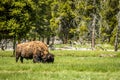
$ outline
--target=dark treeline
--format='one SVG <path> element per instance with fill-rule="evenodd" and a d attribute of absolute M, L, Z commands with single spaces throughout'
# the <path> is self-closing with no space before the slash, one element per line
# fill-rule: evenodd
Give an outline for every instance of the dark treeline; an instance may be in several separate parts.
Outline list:
<path fill-rule="evenodd" d="M 0 40 L 5 39 L 13 39 L 15 44 L 16 39 L 19 43 L 22 39 L 31 40 L 36 40 L 38 39 L 44 41 L 44 39 L 47 39 L 47 45 L 52 37 L 52 44 L 54 44 L 54 37 L 57 36 L 62 40 L 64 44 L 68 43 L 69 41 L 76 40 L 81 40 L 90 41 L 91 43 L 91 48 L 93 49 L 95 48 L 95 44 L 100 43 L 109 43 L 114 45 L 115 49 L 115 51 L 117 51 L 119 46 L 120 46 L 119 41 L 120 43 L 120 1 L 118 0 L 0 0 Z"/>

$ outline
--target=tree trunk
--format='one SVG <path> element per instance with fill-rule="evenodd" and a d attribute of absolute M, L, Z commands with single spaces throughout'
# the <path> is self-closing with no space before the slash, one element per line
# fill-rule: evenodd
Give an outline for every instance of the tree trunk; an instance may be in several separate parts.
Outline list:
<path fill-rule="evenodd" d="M 47 45 L 51 44 L 50 43 L 50 36 L 48 36 L 47 39 Z"/>
<path fill-rule="evenodd" d="M 43 36 L 42 38 L 42 42 L 44 42 L 45 38 Z"/>
<path fill-rule="evenodd" d="M 117 51 L 118 49 L 118 26 L 117 29 L 115 41 L 114 47 L 114 51 Z"/>
<path fill-rule="evenodd" d="M 117 17 L 118 19 L 118 25 L 116 31 L 117 29 L 116 34 L 116 36 L 114 46 L 114 51 L 117 51 L 118 49 L 118 43 L 119 43 L 118 39 L 120 27 L 120 10 Z"/>
<path fill-rule="evenodd" d="M 96 15 L 94 13 L 93 17 L 92 30 L 92 34 L 91 47 L 93 51 L 95 48 L 95 25 L 96 19 Z"/>
<path fill-rule="evenodd" d="M 52 36 L 52 45 L 54 45 L 55 37 L 56 36 Z"/>
<path fill-rule="evenodd" d="M 93 15 L 92 28 L 92 34 L 91 47 L 93 51 L 95 48 L 95 30 L 96 18 L 96 11 L 97 10 L 93 9 Z M 96 0 L 93 1 L 93 6 L 97 5 L 96 4 Z"/>
<path fill-rule="evenodd" d="M 13 56 L 15 56 L 16 48 L 16 36 L 14 36 L 13 41 Z"/>

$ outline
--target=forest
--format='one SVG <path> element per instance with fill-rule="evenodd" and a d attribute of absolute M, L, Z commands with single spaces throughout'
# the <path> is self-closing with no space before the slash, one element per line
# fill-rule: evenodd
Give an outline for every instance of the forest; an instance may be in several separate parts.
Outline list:
<path fill-rule="evenodd" d="M 61 38 L 63 44 L 67 44 L 71 41 L 79 41 L 83 42 L 83 41 L 91 44 L 91 48 L 94 49 L 96 44 L 102 44 L 106 43 L 109 44 L 114 45 L 114 51 L 117 51 L 120 46 L 120 1 L 118 0 L 0 0 L 0 41 L 9 39 L 13 40 L 13 44 L 16 44 L 16 42 L 22 42 L 20 41 L 24 39 L 27 40 L 40 40 L 45 41 L 46 38 L 46 44 L 50 44 L 50 40 L 52 40 L 52 44 L 54 44 L 54 42 L 56 35 L 60 40 Z"/>
<path fill-rule="evenodd" d="M 120 0 L 0 0 L 0 80 L 119 80 L 120 78 Z M 45 43 L 55 49 L 49 49 L 50 53 L 55 55 L 54 63 L 44 63 L 40 62 L 38 63 L 34 63 L 30 60 L 24 59 L 24 63 L 21 63 L 19 59 L 16 64 L 15 52 L 16 44 L 21 43 L 28 42 L 30 41 L 41 41 Z M 8 42 L 12 49 L 6 49 L 8 46 Z M 59 41 L 59 45 L 55 43 Z M 32 51 L 29 48 L 28 52 Z M 32 48 L 35 49 L 32 45 Z M 37 54 L 37 49 L 36 52 Z"/>

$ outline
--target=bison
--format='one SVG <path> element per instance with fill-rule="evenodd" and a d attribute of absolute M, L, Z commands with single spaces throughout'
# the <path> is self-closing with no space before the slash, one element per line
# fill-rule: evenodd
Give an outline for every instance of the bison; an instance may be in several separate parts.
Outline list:
<path fill-rule="evenodd" d="M 20 59 L 20 60 L 23 64 L 23 58 L 28 59 L 33 59 L 33 61 L 34 63 L 39 62 L 49 62 L 47 63 L 52 62 L 54 62 L 54 58 L 53 54 L 49 53 L 47 45 L 40 41 L 32 41 L 30 42 L 22 43 L 17 45 L 16 50 L 16 62 L 18 62 L 19 57 Z"/>

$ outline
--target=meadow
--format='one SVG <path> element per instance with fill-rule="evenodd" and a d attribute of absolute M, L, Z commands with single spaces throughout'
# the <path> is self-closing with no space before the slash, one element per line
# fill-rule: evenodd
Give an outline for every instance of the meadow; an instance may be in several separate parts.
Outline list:
<path fill-rule="evenodd" d="M 0 80 L 119 80 L 120 76 L 120 52 L 106 51 L 84 51 L 66 50 L 56 50 L 52 51 L 49 51 L 55 55 L 55 62 L 53 63 L 33 63 L 32 60 L 25 60 L 24 58 L 24 62 L 23 64 L 19 61 L 17 64 L 15 61 L 15 57 L 11 57 L 12 53 L 11 51 L 0 51 Z M 101 56 L 102 55 L 104 56 Z"/>

